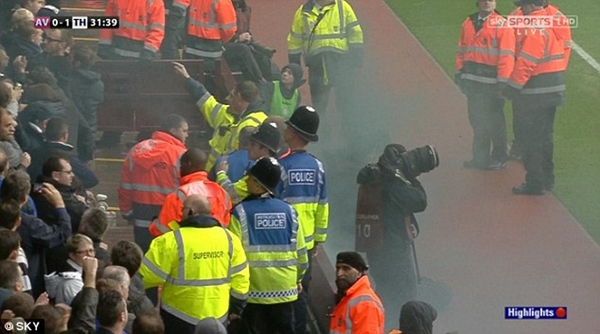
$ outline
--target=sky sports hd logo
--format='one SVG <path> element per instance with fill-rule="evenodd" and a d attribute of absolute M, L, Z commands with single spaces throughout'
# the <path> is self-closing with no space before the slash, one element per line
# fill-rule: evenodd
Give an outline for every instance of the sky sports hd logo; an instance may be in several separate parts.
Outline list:
<path fill-rule="evenodd" d="M 567 319 L 567 307 L 565 306 L 548 307 L 538 306 L 506 306 L 505 309 L 505 319 L 512 320 L 563 320 Z"/>
<path fill-rule="evenodd" d="M 557 28 L 578 28 L 578 15 L 564 15 L 560 16 L 544 15 L 529 16 L 525 15 L 510 15 L 505 18 L 499 17 L 492 17 L 488 20 L 486 20 L 486 24 L 492 27 L 502 26 L 515 29 L 540 28 L 544 29 Z"/>

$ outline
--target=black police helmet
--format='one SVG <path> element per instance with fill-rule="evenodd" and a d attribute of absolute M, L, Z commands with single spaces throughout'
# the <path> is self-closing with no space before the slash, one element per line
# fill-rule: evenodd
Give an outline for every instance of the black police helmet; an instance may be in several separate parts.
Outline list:
<path fill-rule="evenodd" d="M 317 142 L 318 140 L 317 130 L 318 130 L 320 120 L 318 115 L 314 108 L 307 106 L 299 106 L 294 112 L 290 118 L 286 123 L 289 126 L 301 136 L 305 139 L 310 142 Z"/>
<path fill-rule="evenodd" d="M 250 137 L 253 140 L 257 142 L 266 147 L 275 154 L 277 154 L 279 150 L 279 145 L 281 138 L 281 134 L 277 127 L 276 123 L 270 122 L 263 122 L 259 127 Z"/>
<path fill-rule="evenodd" d="M 276 188 L 280 180 L 281 176 L 281 171 L 280 166 L 276 159 L 271 157 L 265 157 L 258 159 L 254 166 L 249 170 L 248 174 L 252 177 L 268 191 L 269 193 L 274 194 Z"/>

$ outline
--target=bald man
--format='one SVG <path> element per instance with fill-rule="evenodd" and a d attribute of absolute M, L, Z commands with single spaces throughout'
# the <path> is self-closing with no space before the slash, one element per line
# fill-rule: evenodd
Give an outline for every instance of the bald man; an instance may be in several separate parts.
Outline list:
<path fill-rule="evenodd" d="M 146 254 L 139 272 L 147 289 L 163 284 L 161 307 L 161 315 L 165 324 L 165 333 L 192 334 L 197 323 L 202 319 L 212 317 L 218 319 L 223 323 L 229 318 L 239 317 L 245 305 L 249 288 L 249 271 L 243 246 L 239 238 L 226 229 L 214 218 L 209 214 L 212 210 L 210 200 L 198 194 L 191 194 L 183 202 L 181 227 L 155 238 Z"/>
<path fill-rule="evenodd" d="M 158 218 L 154 219 L 149 227 L 149 231 L 152 236 L 156 237 L 175 229 L 179 227 L 179 222 L 184 218 L 182 214 L 184 206 L 184 202 L 189 196 L 196 195 L 200 195 L 210 203 L 211 210 L 207 212 L 224 226 L 228 226 L 230 218 L 230 211 L 232 206 L 230 198 L 226 191 L 215 182 L 208 180 L 208 175 L 205 169 L 207 158 L 205 153 L 201 150 L 196 148 L 191 148 L 182 155 L 180 162 L 180 169 L 181 173 L 180 182 L 181 186 L 174 192 L 168 195 L 165 200 Z"/>

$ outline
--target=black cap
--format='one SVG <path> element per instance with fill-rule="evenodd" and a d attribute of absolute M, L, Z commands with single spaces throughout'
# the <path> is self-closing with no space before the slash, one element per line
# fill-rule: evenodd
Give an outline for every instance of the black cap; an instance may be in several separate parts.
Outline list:
<path fill-rule="evenodd" d="M 257 142 L 266 147 L 275 154 L 277 154 L 279 150 L 279 144 L 281 140 L 281 134 L 277 127 L 276 123 L 272 122 L 263 122 L 258 128 L 250 137 L 253 140 Z"/>
<path fill-rule="evenodd" d="M 319 116 L 315 110 L 315 109 L 309 106 L 299 106 L 294 112 L 290 118 L 286 123 L 289 126 L 301 136 L 305 139 L 310 142 L 318 142 L 318 137 L 317 132 L 319 125 Z"/>
<path fill-rule="evenodd" d="M 281 171 L 280 166 L 278 162 L 275 158 L 269 157 L 264 157 L 259 159 L 258 159 L 254 166 L 250 168 L 248 174 L 252 177 L 268 191 L 269 193 L 274 194 L 276 188 L 280 180 L 281 176 Z"/>
<path fill-rule="evenodd" d="M 361 272 L 368 270 L 368 267 L 363 257 L 359 253 L 351 251 L 341 252 L 337 254 L 336 260 L 336 264 L 345 264 L 350 266 Z"/>

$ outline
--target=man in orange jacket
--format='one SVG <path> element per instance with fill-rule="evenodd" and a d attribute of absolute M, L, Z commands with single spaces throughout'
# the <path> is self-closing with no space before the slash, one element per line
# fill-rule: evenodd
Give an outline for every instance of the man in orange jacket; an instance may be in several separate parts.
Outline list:
<path fill-rule="evenodd" d="M 144 61 L 148 61 L 155 58 L 163 40 L 165 32 L 165 13 L 164 2 L 160 0 L 109 0 L 106 5 L 105 16 L 119 16 L 119 29 L 102 29 L 100 33 L 98 49 L 98 56 L 105 59 L 138 59 Z"/>
<path fill-rule="evenodd" d="M 371 287 L 369 279 L 365 272 L 368 268 L 365 261 L 359 253 L 355 252 L 342 252 L 337 254 L 336 261 L 336 285 L 338 289 L 337 294 L 338 303 L 335 307 L 331 316 L 330 327 L 330 334 L 354 333 L 367 334 L 384 334 L 384 310 L 381 302 L 379 298 Z"/>
<path fill-rule="evenodd" d="M 564 98 L 566 89 L 565 78 L 564 44 L 556 35 L 554 29 L 531 26 L 523 30 L 517 45 L 517 52 L 514 69 L 509 80 L 505 95 L 513 100 L 513 107 L 520 111 L 523 127 L 522 131 L 524 150 L 523 162 L 526 172 L 525 182 L 519 186 L 513 187 L 512 192 L 519 195 L 543 195 L 546 190 L 551 190 L 554 184 L 553 159 L 553 130 L 556 108 L 564 103 Z M 523 14 L 533 18 L 546 16 L 548 11 L 543 7 L 545 0 L 521 0 Z"/>
<path fill-rule="evenodd" d="M 496 0 L 477 0 L 478 12 L 469 16 L 463 23 L 456 58 L 456 81 L 468 98 L 468 118 L 473 129 L 472 160 L 465 162 L 463 167 L 486 170 L 496 170 L 506 167 L 507 154 L 506 123 L 504 112 L 504 105 L 505 101 L 501 93 L 508 80 L 514 65 L 515 34 L 502 16 L 495 12 Z"/>
<path fill-rule="evenodd" d="M 222 56 L 223 50 L 223 44 L 229 42 L 233 37 L 237 29 L 236 13 L 232 0 L 215 0 L 211 1 L 199 0 L 191 0 L 190 3 L 186 41 L 184 51 L 184 58 L 198 59 L 198 58 L 206 60 L 205 68 L 211 72 L 214 68 L 214 60 Z"/>
<path fill-rule="evenodd" d="M 128 154 L 124 163 L 121 176 L 121 184 L 118 190 L 119 204 L 122 214 L 126 219 L 134 224 L 134 239 L 144 252 L 148 250 L 152 237 L 148 231 L 151 221 L 159 214 L 166 197 L 179 188 L 179 161 L 181 156 L 186 150 L 185 141 L 188 135 L 188 125 L 185 119 L 179 115 L 173 114 L 167 116 L 162 120 L 160 130 L 153 133 L 152 137 L 135 145 Z"/>
<path fill-rule="evenodd" d="M 174 192 L 168 195 L 165 200 L 162 208 L 158 217 L 152 221 L 149 228 L 150 234 L 156 237 L 175 229 L 179 227 L 179 223 L 182 219 L 183 213 L 183 203 L 186 198 L 194 194 L 201 195 L 207 198 L 210 204 L 211 216 L 218 220 L 221 225 L 225 227 L 229 226 L 230 214 L 232 204 L 229 196 L 225 190 L 215 182 L 208 180 L 208 175 L 205 169 L 207 158 L 205 153 L 201 150 L 193 147 L 183 154 L 180 161 L 181 176 L 180 180 L 181 186 Z"/>

